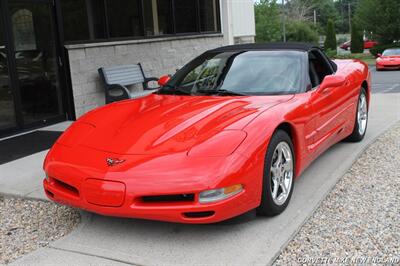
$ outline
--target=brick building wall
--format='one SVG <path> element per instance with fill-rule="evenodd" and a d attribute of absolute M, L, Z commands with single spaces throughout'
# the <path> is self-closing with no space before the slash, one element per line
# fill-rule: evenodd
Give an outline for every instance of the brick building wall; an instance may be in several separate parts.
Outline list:
<path fill-rule="evenodd" d="M 112 42 L 97 44 L 90 44 L 68 45 L 67 47 L 70 66 L 71 80 L 75 107 L 76 117 L 78 118 L 85 113 L 104 104 L 104 90 L 99 78 L 97 69 L 101 67 L 113 66 L 117 65 L 141 63 L 145 72 L 146 76 L 153 76 L 158 77 L 165 74 L 173 74 L 179 68 L 196 56 L 207 50 L 224 45 L 224 37 L 220 34 L 206 35 L 199 36 L 162 38 L 142 40 Z M 140 90 L 143 88 L 136 87 L 131 90 Z"/>

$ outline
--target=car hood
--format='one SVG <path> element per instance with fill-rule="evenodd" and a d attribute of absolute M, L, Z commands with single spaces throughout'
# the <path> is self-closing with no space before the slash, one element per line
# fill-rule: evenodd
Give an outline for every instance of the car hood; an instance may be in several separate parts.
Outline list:
<path fill-rule="evenodd" d="M 79 144 L 91 148 L 118 154 L 163 154 L 187 151 L 196 144 L 206 141 L 222 131 L 231 130 L 241 130 L 252 120 L 262 112 L 274 106 L 287 101 L 294 95 L 276 96 L 186 96 L 152 94 L 142 98 L 111 104 L 91 112 L 79 119 L 77 124 L 86 124 L 91 126 L 90 133 L 73 133 L 72 136 L 85 136 Z"/>

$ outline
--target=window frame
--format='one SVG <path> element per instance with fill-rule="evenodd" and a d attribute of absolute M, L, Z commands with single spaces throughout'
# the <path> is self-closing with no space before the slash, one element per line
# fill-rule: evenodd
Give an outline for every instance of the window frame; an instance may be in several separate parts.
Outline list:
<path fill-rule="evenodd" d="M 321 60 L 321 61 L 327 68 L 328 72 L 329 73 L 325 75 L 324 78 L 329 75 L 331 75 L 335 73 L 335 70 L 333 66 L 332 67 L 332 63 L 320 49 L 314 48 L 312 49 L 310 49 L 307 53 L 307 60 L 308 70 L 307 79 L 308 79 L 307 83 L 310 84 L 311 84 L 311 88 L 307 88 L 306 92 L 307 91 L 313 91 L 317 89 L 323 81 L 323 79 L 321 80 L 320 81 L 318 85 L 313 87 L 313 86 L 309 72 L 310 66 L 310 53 L 318 54 L 317 55 L 317 60 Z M 309 85 L 306 86 L 309 87 Z"/>
<path fill-rule="evenodd" d="M 104 11 L 102 15 L 104 19 L 105 25 L 104 30 L 105 30 L 104 34 L 105 38 L 99 38 L 80 40 L 69 41 L 65 39 L 64 27 L 63 22 L 63 13 L 60 0 L 55 0 L 56 6 L 57 14 L 59 14 L 60 28 L 63 28 L 60 32 L 62 43 L 65 45 L 70 45 L 92 43 L 102 43 L 123 41 L 136 40 L 142 40 L 160 38 L 180 37 L 189 36 L 195 36 L 221 33 L 221 24 L 220 1 L 216 0 L 215 8 L 216 8 L 215 12 L 216 16 L 215 20 L 217 24 L 216 27 L 217 31 L 201 31 L 201 27 L 200 0 L 195 0 L 196 14 L 196 31 L 192 32 L 176 33 L 176 19 L 175 0 L 171 0 L 170 5 L 171 15 L 172 33 L 166 34 L 151 35 L 147 34 L 146 27 L 146 22 L 144 8 L 144 2 L 149 0 L 139 0 L 140 10 L 141 27 L 143 32 L 143 36 L 112 37 L 110 35 L 109 15 L 108 14 L 107 1 L 113 1 L 111 0 L 98 0 L 103 2 L 104 7 Z"/>

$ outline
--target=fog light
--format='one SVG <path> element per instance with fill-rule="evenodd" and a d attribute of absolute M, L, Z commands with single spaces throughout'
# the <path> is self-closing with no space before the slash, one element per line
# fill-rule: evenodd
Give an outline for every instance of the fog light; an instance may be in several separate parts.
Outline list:
<path fill-rule="evenodd" d="M 233 196 L 239 193 L 243 190 L 243 186 L 241 184 L 237 184 L 235 185 L 219 189 L 216 189 L 204 191 L 200 193 L 199 198 L 199 202 L 202 203 L 207 203 L 219 201 Z"/>

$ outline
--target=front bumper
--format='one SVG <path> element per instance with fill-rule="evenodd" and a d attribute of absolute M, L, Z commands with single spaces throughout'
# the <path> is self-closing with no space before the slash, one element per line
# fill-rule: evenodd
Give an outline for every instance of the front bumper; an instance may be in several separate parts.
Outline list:
<path fill-rule="evenodd" d="M 48 177 L 43 182 L 44 189 L 48 198 L 56 202 L 107 216 L 128 217 L 186 223 L 215 223 L 239 215 L 257 207 L 261 199 L 263 164 L 254 164 L 254 161 L 240 154 L 233 154 L 226 158 L 218 157 L 213 158 L 189 157 L 185 153 L 159 156 L 119 155 L 125 162 L 118 166 L 108 167 L 105 158 L 118 156 L 108 153 L 83 147 L 69 148 L 62 145 L 56 144 L 51 150 L 45 160 L 44 169 Z M 213 203 L 199 203 L 198 199 L 200 192 L 211 189 L 227 187 L 236 184 L 243 184 L 243 191 L 229 198 Z M 143 201 L 145 197 L 171 196 L 180 195 L 179 200 Z M 188 199 L 181 200 L 182 195 L 189 195 Z"/>
<path fill-rule="evenodd" d="M 225 220 L 239 215 L 257 207 L 257 204 L 253 204 L 249 202 L 249 195 L 245 189 L 232 197 L 215 203 L 203 204 L 198 203 L 198 193 L 192 202 L 175 202 L 145 203 L 131 194 L 126 192 L 125 185 L 120 183 L 114 187 L 110 186 L 93 197 L 93 193 L 99 192 L 98 188 L 92 186 L 92 184 L 86 184 L 79 190 L 71 186 L 63 184 L 53 178 L 43 179 L 43 184 L 47 197 L 51 200 L 61 204 L 71 206 L 95 213 L 108 216 L 124 217 L 185 223 L 213 223 Z"/>
<path fill-rule="evenodd" d="M 395 70 L 400 69 L 400 64 L 390 64 L 376 63 L 376 69 L 381 70 Z"/>

